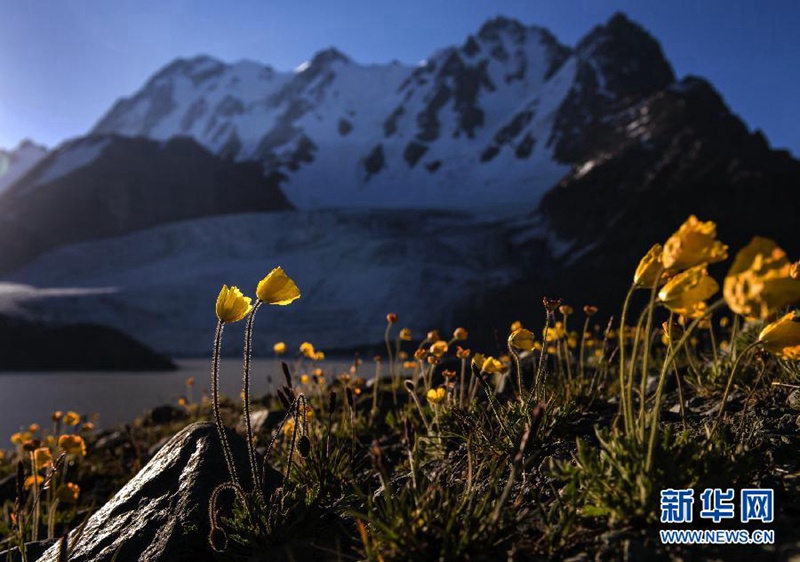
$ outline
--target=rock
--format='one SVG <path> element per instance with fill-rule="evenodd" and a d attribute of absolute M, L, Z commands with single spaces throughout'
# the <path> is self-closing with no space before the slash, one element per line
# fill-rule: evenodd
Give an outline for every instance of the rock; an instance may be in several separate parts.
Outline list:
<path fill-rule="evenodd" d="M 272 428 L 278 425 L 287 413 L 283 411 L 270 411 L 265 409 L 251 411 L 251 426 L 254 435 L 257 435 L 263 430 Z M 236 427 L 237 432 L 243 434 L 247 431 L 243 416 L 239 421 Z"/>
<path fill-rule="evenodd" d="M 208 501 L 215 487 L 229 480 L 216 429 L 212 423 L 194 423 L 173 437 L 141 471 L 99 510 L 90 517 L 81 536 L 71 533 L 70 543 L 75 545 L 70 562 L 100 562 L 115 559 L 120 561 L 133 560 L 191 561 L 213 559 L 213 554 L 207 541 L 210 528 L 208 517 Z M 243 478 L 245 489 L 249 489 L 249 474 L 245 441 L 231 431 L 227 431 L 239 475 Z M 58 558 L 58 546 L 49 549 L 39 560 L 43 562 L 56 562 Z M 273 470 L 268 477 L 270 494 L 277 475 Z"/>

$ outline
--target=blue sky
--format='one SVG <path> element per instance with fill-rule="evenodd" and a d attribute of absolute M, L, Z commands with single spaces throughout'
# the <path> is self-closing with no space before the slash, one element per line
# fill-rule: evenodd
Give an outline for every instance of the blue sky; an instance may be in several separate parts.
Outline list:
<path fill-rule="evenodd" d="M 800 91 L 800 3 L 789 0 L 754 1 L 746 0 L 492 0 L 411 0 L 387 2 L 379 0 L 241 0 L 234 2 L 195 0 L 0 0 L 0 148 L 11 148 L 25 137 L 52 146 L 65 139 L 85 133 L 117 98 L 137 90 L 152 73 L 176 57 L 206 53 L 227 61 L 250 58 L 283 70 L 294 68 L 319 50 L 333 45 L 360 63 L 400 61 L 414 64 L 438 48 L 461 42 L 488 18 L 500 14 L 549 28 L 562 42 L 572 45 L 591 28 L 621 9 L 658 38 L 679 76 L 697 74 L 711 79 L 730 106 L 752 128 L 762 129 L 774 147 L 788 148 L 800 156 L 800 121 L 797 109 Z"/>

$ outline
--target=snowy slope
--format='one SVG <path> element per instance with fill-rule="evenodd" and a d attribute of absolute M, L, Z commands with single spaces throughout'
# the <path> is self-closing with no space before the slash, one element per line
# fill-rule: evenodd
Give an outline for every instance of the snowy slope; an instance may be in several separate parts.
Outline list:
<path fill-rule="evenodd" d="M 140 91 L 119 101 L 97 124 L 95 132 L 165 139 L 177 135 L 189 135 L 214 152 L 229 158 L 260 161 L 266 171 L 283 173 L 282 187 L 293 204 L 304 209 L 323 207 L 509 208 L 532 207 L 578 162 L 556 154 L 559 143 L 563 145 L 606 104 L 626 98 L 630 84 L 616 78 L 627 69 L 646 68 L 653 60 L 634 60 L 638 43 L 653 43 L 639 47 L 643 53 L 661 55 L 656 42 L 624 16 L 616 16 L 605 26 L 598 26 L 574 49 L 560 44 L 547 30 L 504 18 L 491 19 L 461 45 L 441 49 L 414 68 L 399 64 L 361 65 L 332 48 L 321 52 L 292 72 L 280 72 L 252 61 L 226 64 L 207 56 L 173 62 L 155 75 Z M 632 44 L 633 60 L 617 61 L 615 53 L 631 54 L 617 44 Z"/>
<path fill-rule="evenodd" d="M 235 284 L 251 295 L 259 279 L 275 265 L 282 265 L 300 286 L 304 297 L 290 307 L 265 307 L 257 321 L 257 349 L 264 354 L 279 338 L 295 346 L 307 339 L 325 349 L 382 341 L 386 312 L 398 312 L 402 323 L 419 334 L 431 328 L 453 330 L 455 304 L 471 295 L 507 284 L 518 275 L 505 246 L 502 222 L 491 220 L 471 220 L 462 214 L 435 212 L 302 211 L 227 216 L 176 223 L 102 241 L 67 246 L 45 255 L 7 279 L 15 285 L 0 287 L 0 309 L 24 310 L 34 318 L 63 322 L 88 321 L 119 328 L 155 349 L 172 355 L 207 355 L 215 325 L 214 303 L 221 284 Z M 231 326 L 225 348 L 230 352 L 241 348 L 240 327 Z"/>
<path fill-rule="evenodd" d="M 30 170 L 47 155 L 47 149 L 41 145 L 37 145 L 29 141 L 24 141 L 15 149 L 10 151 L 0 150 L 0 194 Z"/>

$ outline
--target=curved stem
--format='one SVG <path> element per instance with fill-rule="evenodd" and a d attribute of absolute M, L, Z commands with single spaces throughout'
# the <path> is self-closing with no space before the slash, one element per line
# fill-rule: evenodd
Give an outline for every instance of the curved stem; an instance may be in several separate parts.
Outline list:
<path fill-rule="evenodd" d="M 221 342 L 224 325 L 223 321 L 219 321 L 216 329 L 213 352 L 212 367 L 212 404 L 214 413 L 214 417 L 222 448 L 224 457 L 232 482 L 238 486 L 239 482 L 231 451 L 225 432 L 220 413 L 219 382 L 219 369 Z"/>
<path fill-rule="evenodd" d="M 660 414 L 661 402 L 664 384 L 669 367 L 675 359 L 679 350 L 683 347 L 698 324 L 715 310 L 724 304 L 724 300 L 720 299 L 708 307 L 704 313 L 693 321 L 685 331 L 677 345 L 671 348 L 667 355 L 662 366 L 656 391 L 652 415 L 647 455 L 646 457 L 645 470 L 649 472 L 652 465 L 652 460 L 655 446 L 655 442 Z"/>
<path fill-rule="evenodd" d="M 631 298 L 635 289 L 635 285 L 631 285 L 627 293 L 625 298 L 621 315 L 618 333 L 619 365 L 620 408 L 621 415 L 622 415 L 626 433 L 630 434 L 632 430 L 631 422 L 628 418 L 627 412 L 626 395 L 625 366 L 625 323 Z"/>
<path fill-rule="evenodd" d="M 250 404 L 250 372 L 252 345 L 252 339 L 254 319 L 256 314 L 262 303 L 263 302 L 257 299 L 255 304 L 247 319 L 244 343 L 243 389 L 243 400 L 244 418 L 246 430 L 246 436 L 248 455 L 253 485 L 259 498 L 264 501 L 262 486 L 258 474 L 257 463 L 254 446 L 254 439 L 251 421 Z"/>
<path fill-rule="evenodd" d="M 737 369 L 743 357 L 745 357 L 748 351 L 749 351 L 761 343 L 757 340 L 747 346 L 737 357 L 732 367 L 721 402 L 719 412 L 716 420 L 709 435 L 709 439 L 714 435 L 723 418 L 725 408 L 730 389 Z"/>

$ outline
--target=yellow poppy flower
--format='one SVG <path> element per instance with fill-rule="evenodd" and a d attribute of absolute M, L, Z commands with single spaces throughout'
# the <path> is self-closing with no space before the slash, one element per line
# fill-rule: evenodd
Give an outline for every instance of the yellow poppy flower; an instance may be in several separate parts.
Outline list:
<path fill-rule="evenodd" d="M 274 344 L 273 349 L 275 354 L 278 355 L 282 355 L 286 353 L 286 349 L 287 349 L 286 343 L 281 341 Z"/>
<path fill-rule="evenodd" d="M 444 341 L 441 340 L 436 342 L 431 345 L 429 351 L 433 356 L 437 358 L 441 358 L 445 354 L 446 354 L 449 348 L 448 344 Z"/>
<path fill-rule="evenodd" d="M 640 261 L 636 269 L 634 276 L 634 284 L 636 288 L 651 288 L 659 283 L 662 278 L 662 273 L 664 268 L 662 260 L 663 252 L 663 246 L 655 243 Z"/>
<path fill-rule="evenodd" d="M 477 352 L 473 357 L 473 364 L 482 372 L 490 374 L 499 373 L 505 371 L 505 365 L 500 361 L 490 356 L 485 356 Z"/>
<path fill-rule="evenodd" d="M 697 266 L 680 273 L 668 281 L 659 291 L 658 298 L 661 303 L 674 313 L 693 318 L 700 316 L 707 306 L 704 301 L 720 290 L 717 282 L 707 274 L 705 266 Z"/>
<path fill-rule="evenodd" d="M 716 224 L 712 221 L 701 222 L 692 214 L 667 241 L 664 246 L 662 260 L 665 267 L 672 270 L 683 270 L 700 265 L 704 265 L 721 261 L 727 258 L 727 246 L 716 239 Z"/>
<path fill-rule="evenodd" d="M 24 487 L 26 490 L 31 488 L 35 482 L 38 488 L 44 483 L 44 478 L 39 475 L 34 475 L 36 476 L 31 475 L 26 478 L 24 482 Z"/>
<path fill-rule="evenodd" d="M 457 327 L 454 332 L 453 337 L 456 340 L 460 340 L 462 341 L 468 339 L 468 331 L 462 327 Z"/>
<path fill-rule="evenodd" d="M 250 297 L 244 296 L 240 290 L 235 286 L 229 287 L 224 284 L 218 296 L 216 304 L 216 313 L 219 320 L 224 323 L 232 323 L 237 322 L 245 318 L 252 309 L 251 301 Z"/>
<path fill-rule="evenodd" d="M 35 423 L 33 423 L 29 425 L 28 430 L 29 433 L 34 434 L 38 432 L 40 428 L 39 424 Z"/>
<path fill-rule="evenodd" d="M 309 342 L 303 342 L 299 348 L 300 353 L 310 359 L 313 359 L 315 352 L 314 345 Z"/>
<path fill-rule="evenodd" d="M 38 468 L 42 468 L 52 463 L 52 455 L 50 449 L 46 447 L 37 448 L 33 453 L 35 463 Z"/>
<path fill-rule="evenodd" d="M 65 453 L 70 454 L 85 456 L 86 452 L 86 446 L 83 438 L 77 435 L 61 435 L 58 442 L 59 446 Z"/>
<path fill-rule="evenodd" d="M 758 340 L 762 345 L 764 349 L 780 358 L 792 360 L 800 360 L 800 313 L 794 311 L 787 314 L 764 327 L 759 336 Z"/>
<path fill-rule="evenodd" d="M 520 321 L 515 321 L 511 324 L 510 329 L 510 333 L 512 333 L 524 327 Z"/>
<path fill-rule="evenodd" d="M 263 279 L 259 283 L 256 290 L 256 294 L 259 300 L 272 305 L 287 305 L 299 298 L 301 294 L 295 282 L 289 277 L 286 274 L 281 267 L 276 267 Z"/>
<path fill-rule="evenodd" d="M 69 504 L 73 504 L 77 503 L 80 493 L 80 487 L 76 484 L 70 483 L 60 485 L 56 491 L 56 498 L 61 502 Z"/>
<path fill-rule="evenodd" d="M 325 355 L 324 352 L 320 351 L 316 351 L 314 354 L 313 359 L 315 361 L 321 361 L 325 359 Z"/>
<path fill-rule="evenodd" d="M 11 443 L 18 445 L 22 445 L 23 443 L 31 438 L 30 434 L 23 432 L 18 432 L 11 435 Z"/>
<path fill-rule="evenodd" d="M 283 434 L 286 436 L 291 436 L 293 433 L 295 429 L 295 420 L 291 418 L 287 420 L 283 427 Z"/>
<path fill-rule="evenodd" d="M 792 267 L 785 252 L 772 240 L 756 236 L 750 243 L 737 253 L 733 264 L 724 281 L 723 291 L 726 302 L 731 310 L 751 320 L 765 319 L 783 308 L 800 300 L 800 280 L 793 279 L 791 275 Z"/>
<path fill-rule="evenodd" d="M 412 339 L 412 335 L 410 329 L 406 328 L 404 328 L 400 330 L 399 335 L 399 339 L 405 341 L 409 341 Z"/>
<path fill-rule="evenodd" d="M 470 354 L 470 350 L 469 349 L 465 349 L 459 346 L 457 346 L 456 355 L 456 357 L 460 359 L 464 359 L 468 358 Z"/>
<path fill-rule="evenodd" d="M 63 418 L 63 423 L 68 426 L 77 426 L 80 422 L 80 415 L 73 411 L 68 411 Z"/>
<path fill-rule="evenodd" d="M 532 351 L 534 347 L 534 342 L 535 338 L 533 333 L 529 330 L 521 328 L 511 334 L 508 339 L 508 343 L 511 347 L 527 351 Z"/>
<path fill-rule="evenodd" d="M 439 404 L 445 399 L 446 395 L 446 390 L 442 387 L 437 388 L 428 390 L 426 397 L 428 402 L 434 404 Z"/>

